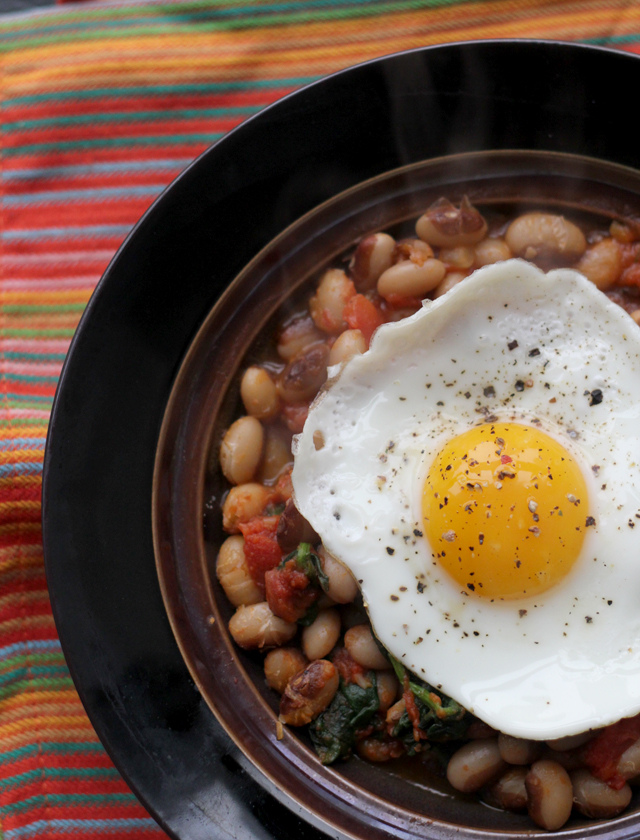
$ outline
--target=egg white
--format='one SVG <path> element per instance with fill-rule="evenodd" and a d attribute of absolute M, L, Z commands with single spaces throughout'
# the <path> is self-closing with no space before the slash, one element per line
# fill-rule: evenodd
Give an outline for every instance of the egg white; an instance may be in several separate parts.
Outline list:
<path fill-rule="evenodd" d="M 330 383 L 313 404 L 303 432 L 294 443 L 293 487 L 296 504 L 322 538 L 325 547 L 349 567 L 359 583 L 375 632 L 383 645 L 409 669 L 449 695 L 494 728 L 518 737 L 552 739 L 598 727 L 640 712 L 640 330 L 629 316 L 576 271 L 556 270 L 545 274 L 523 260 L 511 260 L 483 268 L 408 319 L 378 328 L 368 352 L 331 371 Z M 432 562 L 432 551 L 423 534 L 421 499 L 426 470 L 445 440 L 491 418 L 538 424 L 567 448 L 581 465 L 589 491 L 589 512 L 594 518 L 574 567 L 564 581 L 536 597 L 495 603 L 467 593 Z M 592 398 L 600 389 L 603 401 Z"/>

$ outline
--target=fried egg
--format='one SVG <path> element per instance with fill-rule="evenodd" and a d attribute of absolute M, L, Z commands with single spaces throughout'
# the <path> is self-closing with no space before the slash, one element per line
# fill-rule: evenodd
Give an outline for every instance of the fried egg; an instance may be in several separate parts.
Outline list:
<path fill-rule="evenodd" d="M 330 380 L 311 408 L 305 427 L 294 443 L 293 489 L 297 506 L 321 537 L 325 548 L 347 565 L 358 581 L 375 632 L 382 644 L 406 667 L 496 729 L 521 738 L 552 739 L 596 728 L 640 712 L 640 331 L 632 319 L 579 273 L 565 268 L 545 273 L 523 260 L 510 260 L 483 268 L 408 319 L 378 328 L 369 351 L 330 371 Z"/>

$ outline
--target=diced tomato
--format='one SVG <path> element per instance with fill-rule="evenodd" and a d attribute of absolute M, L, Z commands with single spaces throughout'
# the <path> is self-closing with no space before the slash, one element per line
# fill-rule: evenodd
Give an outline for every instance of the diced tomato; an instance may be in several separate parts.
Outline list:
<path fill-rule="evenodd" d="M 418 297 L 410 297 L 397 294 L 390 294 L 385 297 L 386 302 L 391 309 L 412 309 L 417 311 L 422 305 L 422 299 Z"/>
<path fill-rule="evenodd" d="M 332 656 L 332 661 L 343 681 L 348 684 L 359 682 L 366 675 L 366 670 L 352 658 L 346 648 L 339 648 Z"/>
<path fill-rule="evenodd" d="M 239 526 L 244 538 L 244 552 L 250 575 L 257 585 L 263 590 L 265 585 L 265 573 L 279 564 L 282 559 L 282 553 L 278 543 L 276 534 L 279 516 L 258 516 Z"/>
<path fill-rule="evenodd" d="M 284 620 L 293 623 L 301 619 L 319 596 L 318 590 L 312 587 L 306 574 L 297 568 L 295 560 L 290 560 L 281 568 L 275 568 L 266 572 L 265 577 L 266 598 L 270 608 L 273 613 Z"/>
<path fill-rule="evenodd" d="M 274 490 L 274 502 L 287 502 L 292 496 L 293 490 L 291 477 L 292 465 L 287 465 L 278 477 Z"/>
<path fill-rule="evenodd" d="M 621 755 L 640 738 L 640 715 L 620 720 L 616 723 L 605 728 L 589 742 L 584 746 L 581 757 L 593 775 L 605 782 L 611 787 L 619 791 L 624 785 L 626 780 L 618 773 L 617 766 Z"/>
<path fill-rule="evenodd" d="M 635 262 L 623 270 L 617 285 L 624 286 L 633 286 L 640 287 L 640 262 Z"/>
<path fill-rule="evenodd" d="M 403 696 L 405 703 L 405 708 L 413 729 L 413 736 L 416 743 L 426 736 L 420 727 L 420 715 L 410 683 L 409 676 L 405 673 L 403 681 Z"/>
<path fill-rule="evenodd" d="M 357 329 L 361 331 L 368 346 L 373 332 L 384 322 L 384 318 L 379 310 L 371 300 L 363 294 L 355 294 L 347 303 L 344 309 L 343 316 L 350 329 Z"/>
<path fill-rule="evenodd" d="M 309 411 L 310 403 L 309 402 L 299 403 L 286 404 L 282 407 L 281 412 L 285 423 L 290 432 L 297 433 L 301 433 Z"/>

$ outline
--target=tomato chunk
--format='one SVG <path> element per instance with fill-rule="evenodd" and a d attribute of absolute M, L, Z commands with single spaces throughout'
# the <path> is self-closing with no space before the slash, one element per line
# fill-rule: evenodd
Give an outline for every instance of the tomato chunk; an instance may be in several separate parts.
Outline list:
<path fill-rule="evenodd" d="M 282 553 L 278 543 L 276 534 L 279 516 L 261 516 L 255 517 L 246 523 L 241 523 L 239 526 L 244 538 L 244 552 L 250 575 L 256 584 L 263 590 L 265 585 L 265 573 L 269 570 L 274 568 L 281 562 Z"/>
<path fill-rule="evenodd" d="M 611 787 L 617 790 L 621 789 L 627 781 L 617 772 L 617 765 L 622 754 L 640 738 L 640 714 L 634 717 L 623 719 L 605 728 L 589 742 L 585 745 L 582 755 L 583 760 L 593 775 L 605 782 Z"/>
<path fill-rule="evenodd" d="M 345 306 L 343 313 L 343 317 L 350 329 L 359 329 L 362 333 L 368 346 L 373 333 L 384 321 L 383 316 L 375 305 L 369 298 L 362 294 L 356 294 L 350 298 Z"/>
<path fill-rule="evenodd" d="M 288 622 L 294 623 L 303 618 L 309 608 L 319 596 L 318 590 L 312 587 L 306 574 L 297 568 L 295 560 L 290 560 L 281 568 L 274 568 L 265 573 L 265 581 L 266 597 L 271 611 L 277 616 Z"/>

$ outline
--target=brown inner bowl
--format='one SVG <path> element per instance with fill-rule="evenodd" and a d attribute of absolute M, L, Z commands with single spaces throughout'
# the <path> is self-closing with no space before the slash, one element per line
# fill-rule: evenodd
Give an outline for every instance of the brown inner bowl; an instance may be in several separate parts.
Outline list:
<path fill-rule="evenodd" d="M 333 198 L 294 223 L 258 254 L 221 296 L 195 337 L 176 378 L 159 439 L 153 489 L 153 530 L 158 573 L 168 616 L 189 671 L 218 720 L 248 760 L 247 769 L 276 796 L 316 826 L 339 837 L 367 838 L 400 837 L 475 837 L 556 836 L 534 828 L 526 815 L 497 811 L 451 789 L 444 781 L 428 776 L 419 763 L 368 764 L 356 758 L 327 768 L 319 763 L 304 732 L 286 729 L 280 741 L 276 734 L 278 697 L 264 683 L 262 656 L 237 649 L 226 628 L 233 611 L 215 579 L 216 552 L 223 538 L 220 507 L 227 485 L 222 476 L 207 469 L 210 458 L 213 463 L 225 428 L 240 411 L 237 374 L 255 354 L 255 343 L 262 331 L 286 313 L 292 297 L 362 236 L 418 217 L 431 203 L 443 195 L 457 202 L 465 193 L 480 210 L 507 205 L 516 211 L 541 206 L 560 212 L 591 215 L 601 221 L 619 217 L 640 217 L 640 172 L 597 160 L 559 154 L 522 151 L 475 153 L 426 161 L 377 177 Z M 571 820 L 558 836 L 636 838 L 637 799 L 624 814 L 604 823 Z"/>

